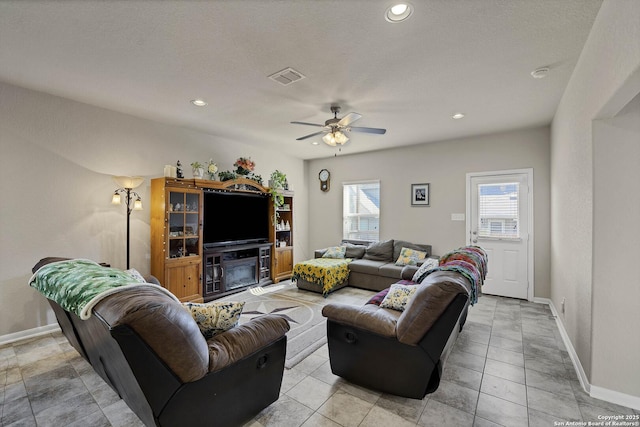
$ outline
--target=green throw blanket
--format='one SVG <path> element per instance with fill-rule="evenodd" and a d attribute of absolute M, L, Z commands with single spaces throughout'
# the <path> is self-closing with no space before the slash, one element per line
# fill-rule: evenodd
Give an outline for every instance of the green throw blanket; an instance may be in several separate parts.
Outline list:
<path fill-rule="evenodd" d="M 43 266 L 29 279 L 29 285 L 35 288 L 47 298 L 54 301 L 67 311 L 74 313 L 84 320 L 90 318 L 92 308 L 103 298 L 119 291 L 133 287 L 150 286 L 163 291 L 175 300 L 179 302 L 177 298 L 166 289 L 154 284 L 140 282 L 127 272 L 113 268 L 104 267 L 91 260 L 75 259 L 55 262 Z"/>

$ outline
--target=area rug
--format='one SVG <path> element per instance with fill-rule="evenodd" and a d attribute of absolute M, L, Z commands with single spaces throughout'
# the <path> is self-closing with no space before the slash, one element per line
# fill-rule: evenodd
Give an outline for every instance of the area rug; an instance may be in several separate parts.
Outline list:
<path fill-rule="evenodd" d="M 326 299 L 320 294 L 299 289 L 288 281 L 281 284 L 257 289 L 251 289 L 221 299 L 228 301 L 244 301 L 245 305 L 240 320 L 240 324 L 247 322 L 253 318 L 267 314 L 274 314 L 285 318 L 290 323 L 290 330 L 287 334 L 287 349 L 285 363 L 285 368 L 290 369 L 326 343 L 326 320 L 321 313 L 322 308 L 326 303 L 335 302 L 358 305 L 364 304 L 375 292 L 352 288 L 345 288 L 330 294 Z"/>

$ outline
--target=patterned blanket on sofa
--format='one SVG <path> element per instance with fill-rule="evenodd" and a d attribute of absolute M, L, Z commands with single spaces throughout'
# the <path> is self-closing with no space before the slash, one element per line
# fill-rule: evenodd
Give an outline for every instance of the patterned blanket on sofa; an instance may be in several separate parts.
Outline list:
<path fill-rule="evenodd" d="M 29 281 L 29 285 L 36 289 L 47 298 L 56 302 L 64 309 L 77 315 L 84 320 L 90 318 L 92 308 L 101 300 L 109 295 L 131 287 L 150 286 L 162 290 L 178 302 L 176 297 L 164 288 L 153 284 L 140 282 L 127 272 L 114 268 L 104 267 L 93 261 L 84 259 L 73 259 L 50 263 L 39 268 Z"/>
<path fill-rule="evenodd" d="M 413 277 L 416 282 L 420 282 L 430 274 L 436 271 L 454 271 L 459 273 L 466 277 L 471 283 L 470 303 L 473 305 L 477 302 L 479 292 L 486 277 L 487 271 L 487 262 L 488 260 L 486 252 L 480 247 L 476 246 L 465 246 L 450 252 L 442 256 L 439 261 L 439 266 L 426 271 L 418 278 Z"/>

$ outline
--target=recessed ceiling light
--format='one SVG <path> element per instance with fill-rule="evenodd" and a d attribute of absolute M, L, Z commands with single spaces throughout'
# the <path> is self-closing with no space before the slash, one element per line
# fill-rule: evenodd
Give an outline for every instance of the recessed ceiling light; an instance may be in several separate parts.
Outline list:
<path fill-rule="evenodd" d="M 207 105 L 207 102 L 201 99 L 193 99 L 195 100 L 191 100 L 191 103 L 196 106 L 201 107 L 203 107 Z"/>
<path fill-rule="evenodd" d="M 402 15 L 407 10 L 408 6 L 405 4 L 399 4 L 392 6 L 391 9 L 390 8 L 392 14 L 398 16 L 398 15 Z"/>
<path fill-rule="evenodd" d="M 313 141 L 312 144 L 313 145 L 317 146 L 318 144 L 319 146 L 319 142 L 317 141 Z"/>
<path fill-rule="evenodd" d="M 388 8 L 385 13 L 385 18 L 388 22 L 395 23 L 401 22 L 409 18 L 413 12 L 413 8 L 411 4 L 407 3 L 398 3 Z"/>
<path fill-rule="evenodd" d="M 541 79 L 547 76 L 550 70 L 548 67 L 541 67 L 531 72 L 532 77 L 537 79 Z"/>
<path fill-rule="evenodd" d="M 456 120 L 461 119 L 465 117 L 465 114 L 463 113 L 456 113 L 452 115 L 452 118 Z"/>

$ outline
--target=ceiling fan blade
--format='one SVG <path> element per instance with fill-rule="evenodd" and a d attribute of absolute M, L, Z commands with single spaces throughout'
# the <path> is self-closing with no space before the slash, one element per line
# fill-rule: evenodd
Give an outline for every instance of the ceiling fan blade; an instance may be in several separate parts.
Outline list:
<path fill-rule="evenodd" d="M 296 124 L 312 126 L 320 127 L 324 127 L 326 125 L 320 124 L 310 123 L 306 122 L 292 121 L 291 124 Z"/>
<path fill-rule="evenodd" d="M 295 139 L 298 140 L 302 140 L 313 137 L 314 136 L 319 135 L 323 133 L 324 133 L 324 131 L 320 131 L 301 137 Z"/>
<path fill-rule="evenodd" d="M 363 116 L 359 114 L 354 112 L 351 112 L 342 118 L 337 124 L 338 126 L 342 127 L 346 127 L 350 124 L 358 120 Z"/>
<path fill-rule="evenodd" d="M 386 133 L 386 129 L 377 128 L 363 127 L 350 127 L 348 130 L 356 132 L 368 133 L 377 134 L 384 134 Z"/>

